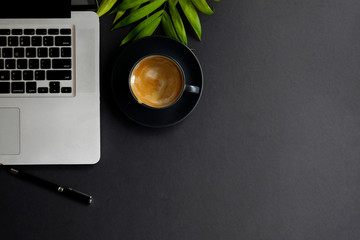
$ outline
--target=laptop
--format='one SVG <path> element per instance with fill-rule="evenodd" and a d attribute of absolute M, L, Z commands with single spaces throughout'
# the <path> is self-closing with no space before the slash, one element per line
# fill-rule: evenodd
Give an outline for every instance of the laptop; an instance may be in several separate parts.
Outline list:
<path fill-rule="evenodd" d="M 70 11 L 70 1 L 60 0 L 51 1 L 37 0 L 32 0 L 20 5 L 15 1 L 8 1 L 10 5 L 3 8 L 8 10 L 0 12 L 0 163 L 7 165 L 48 164 L 96 164 L 100 158 L 99 67 L 99 20 L 96 13 L 88 11 Z"/>

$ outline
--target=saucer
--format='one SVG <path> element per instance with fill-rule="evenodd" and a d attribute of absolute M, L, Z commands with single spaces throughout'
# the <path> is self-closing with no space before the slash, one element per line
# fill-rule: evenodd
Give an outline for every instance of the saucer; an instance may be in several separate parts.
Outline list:
<path fill-rule="evenodd" d="M 134 121 L 142 125 L 150 127 L 165 127 L 174 125 L 185 119 L 194 109 L 198 103 L 201 97 L 203 86 L 203 76 L 201 67 L 199 62 L 195 55 L 188 47 L 177 41 L 166 37 L 158 37 L 149 37 L 141 39 L 133 43 L 123 50 L 117 58 L 113 67 L 111 83 L 113 95 L 119 109 L 127 116 Z M 129 74 L 134 64 L 140 59 L 149 55 L 162 55 L 167 56 L 177 61 L 182 68 L 184 72 L 186 83 L 192 85 L 197 86 L 201 89 L 199 94 L 184 92 L 181 98 L 173 105 L 167 108 L 161 109 L 152 109 L 139 104 L 131 94 L 128 83 Z"/>

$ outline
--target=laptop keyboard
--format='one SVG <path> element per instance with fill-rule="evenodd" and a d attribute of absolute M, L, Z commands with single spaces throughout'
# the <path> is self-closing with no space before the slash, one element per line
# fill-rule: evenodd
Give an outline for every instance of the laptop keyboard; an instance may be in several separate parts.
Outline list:
<path fill-rule="evenodd" d="M 16 28 L 10 29 L 0 28 L 0 97 L 23 96 L 29 97 L 32 96 L 74 96 L 74 79 L 73 68 L 74 64 L 73 43 L 73 30 L 71 26 L 62 28 Z"/>

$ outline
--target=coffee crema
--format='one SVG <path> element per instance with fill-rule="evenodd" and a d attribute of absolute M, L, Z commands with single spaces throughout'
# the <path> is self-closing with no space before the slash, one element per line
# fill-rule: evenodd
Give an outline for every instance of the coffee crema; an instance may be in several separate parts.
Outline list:
<path fill-rule="evenodd" d="M 169 106 L 177 101 L 183 92 L 184 84 L 184 77 L 181 69 L 176 62 L 167 57 L 159 55 L 153 55 L 144 58 L 136 64 L 130 75 L 130 86 L 133 93 L 139 103 L 155 108 L 161 108 Z"/>

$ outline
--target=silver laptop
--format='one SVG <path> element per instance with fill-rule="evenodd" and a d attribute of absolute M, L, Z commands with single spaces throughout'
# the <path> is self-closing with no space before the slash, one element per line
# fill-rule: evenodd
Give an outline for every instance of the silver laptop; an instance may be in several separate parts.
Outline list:
<path fill-rule="evenodd" d="M 72 12 L 69 18 L 18 18 L 0 19 L 0 163 L 7 165 L 29 164 L 93 164 L 98 162 L 100 158 L 99 74 L 99 19 L 95 12 Z"/>

